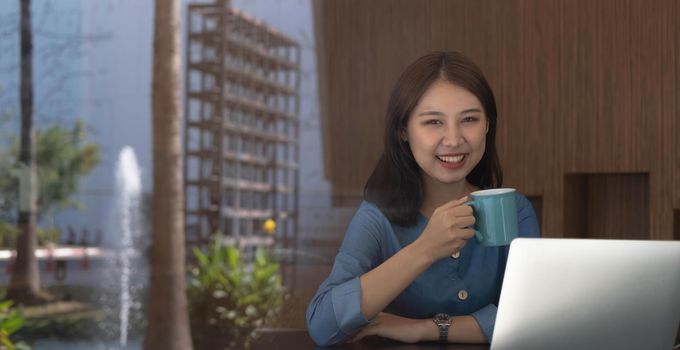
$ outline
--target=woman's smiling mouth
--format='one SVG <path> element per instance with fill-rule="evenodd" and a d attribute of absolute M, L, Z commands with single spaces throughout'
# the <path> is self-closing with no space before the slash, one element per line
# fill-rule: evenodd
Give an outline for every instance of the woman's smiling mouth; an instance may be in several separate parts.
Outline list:
<path fill-rule="evenodd" d="M 468 154 L 449 154 L 445 155 L 439 155 L 435 156 L 440 162 L 442 166 L 448 169 L 457 169 L 463 166 L 466 158 Z"/>

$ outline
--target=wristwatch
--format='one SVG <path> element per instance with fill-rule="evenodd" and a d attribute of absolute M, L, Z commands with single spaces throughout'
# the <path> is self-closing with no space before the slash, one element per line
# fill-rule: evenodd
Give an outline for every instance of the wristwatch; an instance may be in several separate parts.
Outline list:
<path fill-rule="evenodd" d="M 437 313 L 433 318 L 433 322 L 437 325 L 439 332 L 439 343 L 448 343 L 448 333 L 449 329 L 453 322 L 452 322 L 451 318 L 448 314 L 442 313 Z"/>

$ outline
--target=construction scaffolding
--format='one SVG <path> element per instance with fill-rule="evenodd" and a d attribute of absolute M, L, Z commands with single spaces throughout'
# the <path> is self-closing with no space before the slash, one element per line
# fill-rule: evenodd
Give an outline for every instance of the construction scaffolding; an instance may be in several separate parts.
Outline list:
<path fill-rule="evenodd" d="M 189 245 L 203 245 L 218 231 L 222 233 L 225 240 L 244 248 L 276 243 L 286 247 L 294 247 L 297 240 L 299 172 L 299 124 L 300 46 L 297 42 L 228 6 L 228 2 L 218 1 L 213 4 L 192 4 L 188 6 L 185 85 L 184 169 L 185 189 L 186 237 Z M 268 218 L 276 221 L 276 233 L 268 236 L 263 230 L 263 224 Z"/>

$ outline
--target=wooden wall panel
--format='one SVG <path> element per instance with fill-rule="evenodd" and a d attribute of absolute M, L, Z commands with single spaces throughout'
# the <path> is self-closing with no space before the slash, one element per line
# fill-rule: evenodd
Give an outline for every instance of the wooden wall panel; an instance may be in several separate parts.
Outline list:
<path fill-rule="evenodd" d="M 585 227 L 584 238 L 621 239 L 645 239 L 649 237 L 649 180 L 646 174 L 614 174 L 610 175 L 585 175 L 587 191 L 586 200 L 587 223 Z"/>
<path fill-rule="evenodd" d="M 436 49 L 455 49 L 464 52 L 481 66 L 496 94 L 499 113 L 498 145 L 507 185 L 516 187 L 526 194 L 541 198 L 544 237 L 559 237 L 565 235 L 574 216 L 564 205 L 574 200 L 574 194 L 565 192 L 569 174 L 647 174 L 648 220 L 650 238 L 671 238 L 673 234 L 673 209 L 680 209 L 680 124 L 678 120 L 680 93 L 680 6 L 676 0 L 540 0 L 474 1 L 346 0 L 314 2 L 319 53 L 320 84 L 326 165 L 325 172 L 337 197 L 359 198 L 364 184 L 382 148 L 382 124 L 389 91 L 404 67 L 423 53 Z"/>
<path fill-rule="evenodd" d="M 649 237 L 649 222 L 650 218 L 649 203 L 649 178 L 647 174 L 568 174 L 565 178 L 565 191 L 564 212 L 565 218 L 564 237 L 575 238 L 627 239 L 645 239 Z"/>
<path fill-rule="evenodd" d="M 557 95 L 560 56 L 559 51 L 559 19 L 561 14 L 558 1 L 545 1 L 523 2 L 521 12 L 523 56 L 521 74 L 518 78 L 521 85 L 519 100 L 525 103 L 514 103 L 519 106 L 517 113 L 525 118 L 523 123 L 511 122 L 517 128 L 525 130 L 525 137 L 513 139 L 515 146 L 523 148 L 517 152 L 511 152 L 504 158 L 505 164 L 523 164 L 508 174 L 508 183 L 515 183 L 527 194 L 544 194 L 543 190 L 551 178 L 544 176 L 550 172 L 556 143 L 544 143 L 543 139 L 554 139 L 554 131 L 547 122 L 559 113 L 558 100 L 550 97 Z M 551 22 L 540 20 L 544 18 L 552 18 L 557 20 Z M 530 165 L 541 165 L 540 174 L 536 174 L 537 167 Z M 542 90 L 546 93 L 536 93 Z"/>
<path fill-rule="evenodd" d="M 497 145 L 500 159 L 502 163 L 529 164 L 528 152 L 532 145 L 528 136 L 530 129 L 516 122 L 515 116 L 523 113 L 524 106 L 516 102 L 523 99 L 522 83 L 523 69 L 521 54 L 524 44 L 523 37 L 518 35 L 521 31 L 521 22 L 522 12 L 518 2 L 490 1 L 491 9 L 488 13 L 487 23 L 496 23 L 489 32 L 489 36 L 495 39 L 489 43 L 488 52 L 494 53 L 487 56 L 486 66 L 482 68 L 487 76 L 492 87 L 497 86 L 506 86 L 506 89 L 494 89 L 498 111 Z M 518 172 L 506 172 L 504 181 L 509 184 L 519 183 L 522 178 L 520 166 Z M 511 152 L 513 148 L 517 152 Z"/>
<path fill-rule="evenodd" d="M 674 178 L 673 205 L 674 208 L 680 210 L 680 173 L 677 164 L 680 164 L 680 70 L 680 19 L 680 4 L 676 1 L 669 4 L 668 13 L 671 18 L 667 25 L 667 29 L 665 32 L 670 34 L 664 38 L 670 43 L 675 42 L 674 48 L 675 50 L 673 57 L 675 62 L 675 79 L 668 88 L 669 92 L 670 100 L 674 102 L 674 113 L 672 113 L 671 122 L 673 133 L 674 145 L 671 151 L 674 155 L 671 170 Z M 672 76 L 672 71 L 667 73 Z M 673 67 L 673 63 L 667 66 Z"/>
<path fill-rule="evenodd" d="M 643 150 L 641 157 L 645 159 L 644 166 L 650 173 L 650 214 L 651 238 L 665 238 L 673 229 L 673 174 L 677 173 L 680 162 L 674 162 L 674 156 L 678 151 L 673 146 L 673 139 L 680 134 L 673 132 L 673 125 L 677 119 L 673 91 L 677 91 L 678 85 L 674 78 L 675 67 L 673 63 L 678 47 L 671 45 L 676 34 L 674 22 L 678 21 L 677 17 L 673 17 L 678 1 L 668 4 L 654 2 L 647 4 L 639 2 L 632 2 L 633 6 L 631 12 L 637 15 L 632 17 L 631 68 L 634 95 L 632 113 L 642 130 L 640 142 Z"/>
<path fill-rule="evenodd" d="M 587 198 L 588 193 L 587 188 L 587 179 L 585 176 L 572 174 L 564 176 L 564 221 L 568 223 L 564 227 L 563 236 L 569 238 L 584 238 L 588 225 Z"/>

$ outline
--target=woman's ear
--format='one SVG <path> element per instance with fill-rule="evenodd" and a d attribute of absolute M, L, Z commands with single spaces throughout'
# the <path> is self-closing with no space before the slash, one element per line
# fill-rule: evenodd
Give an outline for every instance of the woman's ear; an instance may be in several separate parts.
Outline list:
<path fill-rule="evenodd" d="M 488 133 L 489 129 L 489 122 L 487 119 L 486 125 L 486 129 L 485 133 Z"/>
<path fill-rule="evenodd" d="M 403 128 L 400 133 L 400 137 L 403 142 L 408 142 L 408 140 L 406 132 Z"/>

